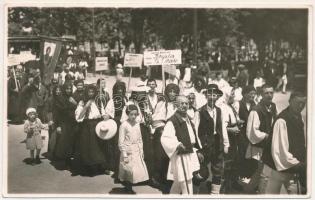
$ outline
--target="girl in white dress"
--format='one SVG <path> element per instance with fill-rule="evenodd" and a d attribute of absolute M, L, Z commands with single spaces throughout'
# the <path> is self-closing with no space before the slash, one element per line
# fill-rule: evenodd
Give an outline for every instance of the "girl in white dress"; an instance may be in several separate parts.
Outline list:
<path fill-rule="evenodd" d="M 118 178 L 122 181 L 125 186 L 126 191 L 129 193 L 134 193 L 132 189 L 132 184 L 147 181 L 149 177 L 146 165 L 144 161 L 143 150 L 143 144 L 139 122 L 136 121 L 136 119 L 139 114 L 138 107 L 132 104 L 127 106 L 126 113 L 128 115 L 128 119 L 122 123 L 119 129 L 119 141 L 118 143 L 120 152 L 121 152 L 120 158 L 119 173 Z"/>

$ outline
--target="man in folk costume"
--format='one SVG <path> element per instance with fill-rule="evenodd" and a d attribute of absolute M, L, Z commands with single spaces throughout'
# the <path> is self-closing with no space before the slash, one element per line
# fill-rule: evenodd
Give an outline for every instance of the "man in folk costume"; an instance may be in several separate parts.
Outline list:
<path fill-rule="evenodd" d="M 146 163 L 148 168 L 150 179 L 152 185 L 158 185 L 158 184 L 153 177 L 154 177 L 155 168 L 154 161 L 154 149 L 152 148 L 153 144 L 154 134 L 155 129 L 153 129 L 152 122 L 153 124 L 152 116 L 156 109 L 158 103 L 161 99 L 162 96 L 156 93 L 156 90 L 157 84 L 155 79 L 148 79 L 147 82 L 147 86 L 145 86 L 149 89 L 144 97 L 140 98 L 143 103 L 139 104 L 142 105 L 142 109 L 143 113 L 144 121 L 143 125 L 141 127 L 146 130 L 142 130 L 143 134 L 142 133 L 144 144 L 145 161 Z"/>
<path fill-rule="evenodd" d="M 218 89 L 218 86 L 214 84 L 209 84 L 207 87 L 206 94 L 208 103 L 201 108 L 195 115 L 194 123 L 200 139 L 202 148 L 201 151 L 203 153 L 204 159 L 201 163 L 201 171 L 207 171 L 208 167 L 207 164 L 211 163 L 212 180 L 211 191 L 212 194 L 219 194 L 221 186 L 221 181 L 223 174 L 223 154 L 228 152 L 229 144 L 229 140 L 223 113 L 220 108 L 215 105 L 215 104 L 219 97 L 223 95 L 222 91 Z"/>
<path fill-rule="evenodd" d="M 240 128 L 239 147 L 240 169 L 240 177 L 243 178 L 248 178 L 253 174 L 256 169 L 256 164 L 255 160 L 251 159 L 247 159 L 245 158 L 246 152 L 247 146 L 248 148 L 249 141 L 246 135 L 246 130 L 248 117 L 250 112 L 255 105 L 254 98 L 255 100 L 256 91 L 254 87 L 250 85 L 243 87 L 242 94 L 243 98 L 242 99 L 239 103 L 239 108 L 237 111 L 239 115 L 239 117 L 244 123 L 242 127 Z"/>
<path fill-rule="evenodd" d="M 254 193 L 258 185 L 264 185 L 259 183 L 259 181 L 266 181 L 269 177 L 260 178 L 263 168 L 263 163 L 261 159 L 264 152 L 264 149 L 267 143 L 268 138 L 272 131 L 272 124 L 275 119 L 277 112 L 276 105 L 272 102 L 274 90 L 272 86 L 266 84 L 262 87 L 263 93 L 263 97 L 259 104 L 254 107 L 250 113 L 248 118 L 246 134 L 250 142 L 247 149 L 246 154 L 246 159 L 253 159 L 257 160 L 257 164 L 258 166 L 256 171 L 251 177 L 250 182 L 244 188 L 245 191 L 249 193 Z M 260 190 L 264 188 L 258 188 L 259 192 Z"/>
<path fill-rule="evenodd" d="M 148 99 L 148 103 L 149 109 L 151 113 L 154 113 L 158 102 L 159 101 L 159 97 L 157 93 L 156 94 L 156 90 L 157 84 L 155 79 L 148 79 L 147 84 L 147 86 L 151 89 L 149 89 L 147 97 Z"/>
<path fill-rule="evenodd" d="M 262 191 L 266 194 L 280 194 L 282 185 L 284 185 L 288 192 L 291 193 L 290 188 L 291 184 L 290 181 L 294 179 L 294 175 L 297 174 L 301 186 L 301 191 L 297 191 L 302 194 L 306 194 L 306 162 L 307 164 L 306 155 L 306 141 L 304 127 L 304 123 L 301 114 L 302 110 L 305 108 L 306 98 L 304 94 L 300 92 L 294 92 L 290 95 L 289 106 L 283 111 L 279 115 L 275 121 L 272 134 L 269 137 L 270 139 L 263 154 L 262 159 L 264 163 L 263 173 L 266 173 L 269 178 L 263 187 L 266 190 Z"/>
<path fill-rule="evenodd" d="M 175 103 L 176 97 L 179 93 L 179 89 L 178 85 L 174 84 L 170 84 L 166 86 L 164 93 L 165 101 L 164 99 L 158 102 L 156 106 L 156 109 L 152 116 L 153 121 L 152 126 L 154 130 L 153 141 L 154 161 L 155 171 L 153 176 L 154 182 L 158 184 L 154 185 L 161 188 L 164 193 L 168 193 L 169 185 L 166 176 L 168 168 L 169 158 L 165 153 L 161 144 L 160 139 L 165 125 L 167 120 L 176 112 L 176 108 Z"/>
<path fill-rule="evenodd" d="M 200 166 L 197 153 L 197 149 L 200 149 L 200 145 L 199 140 L 196 134 L 194 127 L 187 114 L 188 107 L 189 105 L 187 97 L 183 96 L 177 96 L 177 110 L 175 114 L 170 118 L 166 124 L 163 132 L 161 137 L 161 141 L 163 148 L 170 159 L 168 168 L 167 179 L 174 180 L 170 192 L 172 194 L 193 194 L 193 186 L 192 182 L 193 176 L 193 172 L 199 171 Z"/>

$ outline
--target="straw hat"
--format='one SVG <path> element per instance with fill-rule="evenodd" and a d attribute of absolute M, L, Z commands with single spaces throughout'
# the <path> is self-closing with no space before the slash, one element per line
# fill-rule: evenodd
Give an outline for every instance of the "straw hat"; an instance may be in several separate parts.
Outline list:
<path fill-rule="evenodd" d="M 108 120 L 99 122 L 96 126 L 95 130 L 98 137 L 103 140 L 108 140 L 115 136 L 117 129 L 117 125 L 115 121 L 111 119 Z"/>

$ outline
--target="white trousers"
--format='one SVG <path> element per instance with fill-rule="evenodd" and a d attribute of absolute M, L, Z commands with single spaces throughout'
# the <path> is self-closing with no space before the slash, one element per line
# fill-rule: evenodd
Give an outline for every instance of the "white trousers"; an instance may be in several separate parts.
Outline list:
<path fill-rule="evenodd" d="M 188 194 L 186 183 L 185 181 L 181 182 L 175 181 L 174 179 L 174 181 L 171 188 L 170 193 L 171 194 Z M 193 187 L 192 180 L 188 180 L 187 183 L 188 183 L 189 193 L 190 195 L 193 194 Z"/>
<path fill-rule="evenodd" d="M 288 193 L 288 194 L 292 194 L 294 189 L 293 190 L 292 184 L 294 176 L 294 174 L 286 173 L 274 170 L 266 165 L 264 165 L 264 171 L 268 171 L 269 176 L 267 181 L 266 182 L 264 187 L 263 194 L 280 194 L 282 185 L 284 186 Z"/>

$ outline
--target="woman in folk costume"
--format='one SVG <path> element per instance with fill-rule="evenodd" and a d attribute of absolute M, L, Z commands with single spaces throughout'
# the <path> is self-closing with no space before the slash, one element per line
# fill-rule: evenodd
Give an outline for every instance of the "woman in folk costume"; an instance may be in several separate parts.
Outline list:
<path fill-rule="evenodd" d="M 56 95 L 57 92 L 59 97 L 59 95 L 62 95 L 62 90 L 61 86 L 57 85 L 54 85 L 50 87 L 51 93 L 46 103 L 46 106 L 47 118 L 49 122 L 49 128 L 48 132 L 49 136 L 48 147 L 48 151 L 50 158 L 53 158 L 54 154 L 54 146 L 52 147 L 50 146 L 52 137 L 55 137 L 54 140 L 56 139 L 56 135 L 52 136 L 53 132 L 56 131 L 54 115 L 55 110 L 54 107 L 54 99 Z M 54 143 L 55 145 L 55 140 Z"/>
<path fill-rule="evenodd" d="M 109 101 L 110 101 L 110 97 L 106 87 L 106 80 L 102 78 L 99 78 L 97 81 L 96 85 L 97 89 L 96 103 L 98 107 L 105 110 Z M 113 159 L 112 149 L 112 145 L 110 144 L 109 140 L 105 140 L 100 143 L 103 143 L 102 147 L 103 149 L 106 161 L 107 161 L 105 167 L 105 174 L 109 175 L 113 173 L 114 169 L 113 165 L 111 162 Z M 106 110 L 105 113 L 104 119 L 108 119 L 111 118 L 107 115 L 106 114 Z"/>
<path fill-rule="evenodd" d="M 239 173 L 242 169 L 239 168 L 240 164 L 240 155 L 239 151 L 240 135 L 240 130 L 244 124 L 244 121 L 240 119 L 238 114 L 236 110 L 233 106 L 235 99 L 235 90 L 231 88 L 231 90 L 225 94 L 225 102 L 221 108 L 224 112 L 225 122 L 229 140 L 230 142 L 229 152 L 225 156 L 225 161 L 224 178 L 225 182 L 224 187 L 224 193 L 229 193 L 232 189 L 241 190 L 241 186 L 238 184 L 239 178 Z"/>
<path fill-rule="evenodd" d="M 97 81 L 96 85 L 98 92 L 98 96 L 99 94 L 102 105 L 104 108 L 105 109 L 110 99 L 110 97 L 106 87 L 106 80 L 102 78 L 99 78 Z"/>
<path fill-rule="evenodd" d="M 167 175 L 167 180 L 174 180 L 170 191 L 171 194 L 193 194 L 193 186 L 192 181 L 194 173 L 195 172 L 199 171 L 200 167 L 197 151 L 197 149 L 200 149 L 200 143 L 196 133 L 193 125 L 187 114 L 189 103 L 187 97 L 183 96 L 177 96 L 177 110 L 175 114 L 170 118 L 166 124 L 163 132 L 161 137 L 161 141 L 163 148 L 170 159 L 169 164 Z"/>
<path fill-rule="evenodd" d="M 104 165 L 106 161 L 103 148 L 103 143 L 101 139 L 97 135 L 95 129 L 98 122 L 102 121 L 105 116 L 105 109 L 99 106 L 95 100 L 97 93 L 97 88 L 93 85 L 88 85 L 86 88 L 86 98 L 78 103 L 77 108 L 75 112 L 76 121 L 80 123 L 79 137 L 78 148 L 78 159 L 80 163 L 84 170 L 90 175 L 95 175 L 104 172 Z"/>
<path fill-rule="evenodd" d="M 132 184 L 147 181 L 149 178 L 147 168 L 144 159 L 143 143 L 142 138 L 140 124 L 136 119 L 139 113 L 139 108 L 135 105 L 130 103 L 125 110 L 127 116 L 129 117 L 124 121 L 122 123 L 119 130 L 119 140 L 118 145 L 121 153 L 120 157 L 119 174 L 119 178 L 125 186 L 128 192 L 133 193 L 132 188 Z"/>
<path fill-rule="evenodd" d="M 85 92 L 84 88 L 85 90 L 84 80 L 79 80 L 75 81 L 76 90 L 73 94 L 73 98 L 78 102 L 79 102 L 85 98 Z"/>
<path fill-rule="evenodd" d="M 53 102 L 53 106 L 55 110 L 57 120 L 57 125 L 59 131 L 60 129 L 60 134 L 58 138 L 55 150 L 55 158 L 65 161 L 66 167 L 70 167 L 71 158 L 73 155 L 75 135 L 77 129 L 74 114 L 77 106 L 77 102 L 73 99 L 72 94 L 72 85 L 67 83 L 62 86 L 62 95 L 56 96 Z"/>
<path fill-rule="evenodd" d="M 207 100 L 205 94 L 204 96 L 203 91 L 206 87 L 206 83 L 203 77 L 197 76 L 194 79 L 193 83 L 194 87 L 194 91 L 196 102 L 195 108 L 198 109 L 207 104 Z"/>
<path fill-rule="evenodd" d="M 105 109 L 105 119 L 110 119 L 108 118 L 114 119 L 117 125 L 117 127 L 119 127 L 121 123 L 120 121 L 123 113 L 123 109 L 128 101 L 128 100 L 126 96 L 126 88 L 125 83 L 121 81 L 118 81 L 114 84 L 113 89 L 113 94 L 112 99 L 109 100 Z M 115 172 L 114 176 L 117 182 L 118 178 L 119 160 L 119 155 L 120 153 L 118 147 L 118 134 L 114 134 L 116 135 L 112 138 L 113 139 L 107 140 L 107 145 L 108 144 L 111 151 L 111 155 L 108 162 L 110 166 L 110 169 Z"/>
<path fill-rule="evenodd" d="M 175 103 L 176 97 L 179 93 L 179 87 L 175 84 L 170 84 L 166 86 L 164 93 L 165 100 L 162 100 L 158 102 L 155 113 L 152 115 L 153 123 L 153 128 L 155 129 L 153 141 L 153 145 L 155 158 L 154 157 L 155 168 L 154 170 L 155 172 L 153 176 L 154 181 L 164 192 L 168 193 L 169 185 L 166 178 L 167 171 L 168 167 L 169 159 L 162 147 L 160 140 L 163 130 L 167 120 L 176 112 L 176 107 Z"/>
<path fill-rule="evenodd" d="M 18 122 L 20 117 L 19 116 L 19 101 L 21 88 L 20 79 L 16 74 L 14 67 L 12 67 L 12 72 L 10 69 L 10 76 L 8 80 L 8 119 L 13 121 L 14 122 Z"/>

